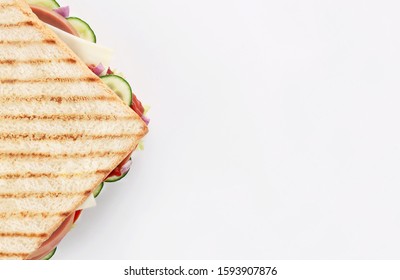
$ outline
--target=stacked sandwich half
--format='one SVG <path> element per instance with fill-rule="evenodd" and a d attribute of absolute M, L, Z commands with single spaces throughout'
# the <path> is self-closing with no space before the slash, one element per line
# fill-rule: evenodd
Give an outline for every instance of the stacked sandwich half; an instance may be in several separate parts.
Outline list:
<path fill-rule="evenodd" d="M 143 120 L 91 71 L 86 64 L 45 25 L 34 15 L 26 2 L 22 0 L 0 0 L 0 252 L 0 259 L 30 259 L 41 246 L 84 202 L 98 185 L 134 150 L 140 140 L 147 132 L 147 127 Z"/>

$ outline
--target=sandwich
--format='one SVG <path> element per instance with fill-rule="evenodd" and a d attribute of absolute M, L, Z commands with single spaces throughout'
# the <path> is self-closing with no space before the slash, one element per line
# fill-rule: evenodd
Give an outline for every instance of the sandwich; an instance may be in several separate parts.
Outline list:
<path fill-rule="evenodd" d="M 121 76 L 114 73 L 109 66 L 108 50 L 95 44 L 96 37 L 88 24 L 78 18 L 67 18 L 68 7 L 60 8 L 55 0 L 0 0 L 0 210 L 0 259 L 47 259 L 51 257 L 57 245 L 68 232 L 81 213 L 81 208 L 100 193 L 104 181 L 115 181 L 121 179 L 129 170 L 132 154 L 148 131 L 148 121 L 143 106 L 132 92 L 128 82 Z"/>

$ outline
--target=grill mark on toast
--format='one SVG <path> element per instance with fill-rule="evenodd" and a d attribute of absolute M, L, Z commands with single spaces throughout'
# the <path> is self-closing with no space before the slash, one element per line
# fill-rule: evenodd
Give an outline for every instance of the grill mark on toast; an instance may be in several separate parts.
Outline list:
<path fill-rule="evenodd" d="M 36 96 L 25 96 L 27 97 L 21 96 L 0 96 L 0 103 L 13 102 L 53 102 L 61 104 L 62 103 L 74 103 L 83 102 L 102 101 L 106 101 L 111 102 L 117 100 L 114 96 L 60 96 L 56 95 L 52 96 L 44 95 L 38 95 Z M 0 63 L 1 65 L 1 60 Z"/>
<path fill-rule="evenodd" d="M 14 3 L 1 3 L 0 6 L 0 8 L 3 8 L 16 7 L 16 4 Z"/>
<path fill-rule="evenodd" d="M 0 152 L 0 157 L 6 157 L 29 158 L 38 158 L 43 159 L 48 158 L 46 159 L 65 158 L 72 158 L 76 159 L 81 158 L 106 157 L 115 155 L 122 156 L 126 154 L 125 152 L 103 151 L 95 151 L 97 152 L 81 153 L 65 153 L 61 154 L 51 153 L 38 153 L 30 152 L 32 153 L 14 152 Z M 1 193 L 0 196 L 1 198 Z"/>
<path fill-rule="evenodd" d="M 89 140 L 110 139 L 124 139 L 131 138 L 137 136 L 134 134 L 101 134 L 97 135 L 79 134 L 52 134 L 34 133 L 14 134 L 4 133 L 0 133 L 0 140 L 10 140 L 23 139 L 35 141 L 53 141 L 74 140 L 72 141 L 81 140 Z"/>
<path fill-rule="evenodd" d="M 52 45 L 57 43 L 56 40 L 52 39 L 45 39 L 41 41 L 42 43 L 47 44 L 52 44 Z"/>
<path fill-rule="evenodd" d="M 3 180 L 12 179 L 32 179 L 44 177 L 51 178 L 67 178 L 80 177 L 84 177 L 92 175 L 106 175 L 110 173 L 110 170 L 99 170 L 91 172 L 71 173 L 33 173 L 29 172 L 25 173 L 10 173 L 0 174 L 0 179 L 5 179 Z"/>
<path fill-rule="evenodd" d="M 34 79 L 2 79 L 0 80 L 0 84 L 8 84 L 27 83 L 31 84 L 36 83 L 52 83 L 56 82 L 61 83 L 65 83 L 86 82 L 96 82 L 100 79 L 97 77 L 69 77 L 65 78 L 54 78 Z"/>
<path fill-rule="evenodd" d="M 0 28 L 11 28 L 16 27 L 31 26 L 35 26 L 35 23 L 32 21 L 22 21 L 24 22 L 10 23 L 2 23 L 0 24 Z"/>
<path fill-rule="evenodd" d="M 144 126 L 142 130 L 143 131 L 138 132 L 140 133 L 135 134 L 135 137 L 141 138 L 145 136 L 148 132 L 148 127 L 146 126 Z"/>
<path fill-rule="evenodd" d="M 70 198 L 78 196 L 86 196 L 90 194 L 91 192 L 89 189 L 88 191 L 80 192 L 36 192 L 16 193 L 0 193 L 0 199 L 20 199 L 35 198 L 39 199 L 46 198 L 57 198 L 61 197 L 66 198 Z"/>
<path fill-rule="evenodd" d="M 76 64 L 77 62 L 77 60 L 72 58 L 61 58 L 57 59 L 36 59 L 20 60 L 12 59 L 0 60 L 0 64 L 4 65 L 8 65 L 27 64 L 35 64 L 33 65 L 42 64 L 59 63 L 63 63 Z"/>
<path fill-rule="evenodd" d="M 24 259 L 28 257 L 30 255 L 26 253 L 20 253 L 4 252 L 0 252 L 0 257 L 5 258 L 22 258 Z"/>
<path fill-rule="evenodd" d="M 22 13 L 25 15 L 30 17 L 31 16 L 32 16 L 33 11 L 29 10 L 30 11 L 25 10 L 22 10 Z"/>
<path fill-rule="evenodd" d="M 46 238 L 50 236 L 49 234 L 45 233 L 32 233 L 14 232 L 0 232 L 0 237 L 15 237 L 32 238 Z"/>
<path fill-rule="evenodd" d="M 22 114 L 20 115 L 0 115 L 0 120 L 44 120 L 44 121 L 48 120 L 55 121 L 53 120 L 64 121 L 112 121 L 129 120 L 133 118 L 130 116 L 118 116 L 112 115 L 90 114 L 86 114 L 78 115 L 80 114 L 48 115 L 32 115 Z"/>
<path fill-rule="evenodd" d="M 16 40 L 10 41 L 4 40 L 0 40 L 0 45 L 33 45 L 37 44 L 42 45 L 40 44 L 55 45 L 56 43 L 57 42 L 53 39 L 43 39 L 45 40 L 32 41 Z"/>
<path fill-rule="evenodd" d="M 37 212 L 24 211 L 20 212 L 0 212 L 0 219 L 19 218 L 39 218 L 58 217 L 67 217 L 72 213 L 66 212 L 51 213 L 49 212 Z"/>

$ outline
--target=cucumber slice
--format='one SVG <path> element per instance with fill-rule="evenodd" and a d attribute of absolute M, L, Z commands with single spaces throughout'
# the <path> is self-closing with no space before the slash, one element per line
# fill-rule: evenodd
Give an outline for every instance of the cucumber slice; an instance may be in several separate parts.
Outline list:
<path fill-rule="evenodd" d="M 49 254 L 42 258 L 42 260 L 50 260 L 54 255 L 57 249 L 57 247 L 55 247 Z"/>
<path fill-rule="evenodd" d="M 102 182 L 93 192 L 93 194 L 95 198 L 99 195 L 103 188 L 104 184 L 104 182 Z"/>
<path fill-rule="evenodd" d="M 70 17 L 66 19 L 68 20 L 68 21 L 74 28 L 78 33 L 80 38 L 84 39 L 91 42 L 96 43 L 96 36 L 94 32 L 87 22 L 86 22 L 79 18 L 75 17 Z"/>
<path fill-rule="evenodd" d="M 131 87 L 127 81 L 123 78 L 117 75 L 107 75 L 105 76 L 99 77 L 105 82 L 107 86 L 111 89 L 123 100 L 126 105 L 131 106 L 132 102 L 132 91 Z"/>
<path fill-rule="evenodd" d="M 104 181 L 109 183 L 113 182 L 116 182 L 120 180 L 126 176 L 128 174 L 129 170 L 128 171 L 120 176 L 113 176 L 109 177 Z"/>
<path fill-rule="evenodd" d="M 52 0 L 27 0 L 28 4 L 33 5 L 39 6 L 41 7 L 45 7 L 51 9 L 59 8 L 61 6 L 56 2 L 58 1 Z"/>

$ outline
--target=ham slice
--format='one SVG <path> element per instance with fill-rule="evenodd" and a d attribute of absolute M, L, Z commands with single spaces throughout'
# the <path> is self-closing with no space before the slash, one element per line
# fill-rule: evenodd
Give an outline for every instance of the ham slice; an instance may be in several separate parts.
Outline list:
<path fill-rule="evenodd" d="M 32 5 L 30 6 L 33 12 L 37 15 L 40 20 L 55 27 L 73 35 L 79 37 L 78 33 L 76 31 L 72 26 L 65 18 L 58 14 L 47 8 Z"/>

